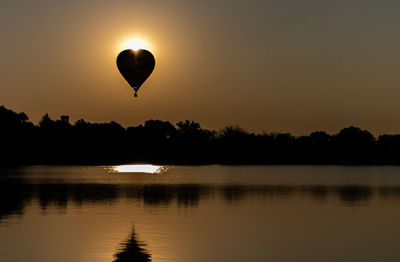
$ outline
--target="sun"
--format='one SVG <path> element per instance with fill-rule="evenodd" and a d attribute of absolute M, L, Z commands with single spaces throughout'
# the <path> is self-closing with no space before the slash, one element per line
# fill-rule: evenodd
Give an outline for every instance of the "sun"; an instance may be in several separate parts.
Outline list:
<path fill-rule="evenodd" d="M 151 49 L 148 43 L 144 40 L 140 38 L 134 37 L 136 38 L 130 38 L 124 41 L 121 47 L 122 47 L 123 50 L 127 49 L 131 49 L 135 51 L 139 50 L 140 49 L 150 50 Z"/>

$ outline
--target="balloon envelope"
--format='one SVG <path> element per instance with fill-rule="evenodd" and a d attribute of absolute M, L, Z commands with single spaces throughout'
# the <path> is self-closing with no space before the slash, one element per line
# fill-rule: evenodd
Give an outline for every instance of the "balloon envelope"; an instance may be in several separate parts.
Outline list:
<path fill-rule="evenodd" d="M 152 73 L 154 69 L 155 65 L 155 59 L 151 52 L 141 49 L 135 51 L 128 49 L 123 51 L 118 55 L 117 60 L 117 65 L 118 69 L 124 78 L 135 91 L 136 92 Z"/>

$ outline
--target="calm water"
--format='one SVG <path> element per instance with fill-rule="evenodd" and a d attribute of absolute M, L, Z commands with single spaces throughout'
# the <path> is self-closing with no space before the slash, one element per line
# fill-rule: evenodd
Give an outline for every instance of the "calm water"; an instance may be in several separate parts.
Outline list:
<path fill-rule="evenodd" d="M 0 261 L 59 261 L 89 261 L 93 262 L 114 261 L 173 261 L 177 262 L 208 261 L 400 261 L 400 167 L 272 166 L 181 166 L 161 167 L 144 166 L 95 167 L 31 167 L 0 169 Z"/>

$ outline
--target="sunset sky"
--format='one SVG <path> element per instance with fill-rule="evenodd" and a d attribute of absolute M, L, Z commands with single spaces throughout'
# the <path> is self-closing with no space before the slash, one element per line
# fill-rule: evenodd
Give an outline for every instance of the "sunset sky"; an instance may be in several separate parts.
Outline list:
<path fill-rule="evenodd" d="M 19 112 L 26 112 L 35 124 L 45 112 L 54 118 L 70 114 L 72 122 L 81 118 L 93 122 L 108 122 L 113 120 L 125 126 L 140 124 L 149 119 L 167 120 L 173 122 L 188 119 L 201 123 L 204 128 L 220 129 L 229 124 L 238 124 L 249 131 L 290 132 L 297 135 L 308 134 L 312 131 L 323 130 L 333 133 L 348 125 L 355 125 L 375 133 L 400 133 L 400 0 L 350 0 L 204 0 L 200 1 L 166 0 L 153 1 L 101 0 L 1 0 L 0 5 L 0 104 Z M 118 72 L 115 61 L 125 42 L 134 37 L 144 40 L 156 59 L 156 69 L 140 90 L 138 99 L 133 97 L 133 91 Z"/>

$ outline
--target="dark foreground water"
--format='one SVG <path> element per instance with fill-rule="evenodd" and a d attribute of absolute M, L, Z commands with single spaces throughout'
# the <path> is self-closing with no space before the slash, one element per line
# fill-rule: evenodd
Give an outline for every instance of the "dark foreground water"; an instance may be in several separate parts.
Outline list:
<path fill-rule="evenodd" d="M 400 167 L 272 166 L 178 166 L 167 167 L 145 166 L 91 167 L 37 167 L 0 168 L 0 261 L 62 262 L 145 261 L 173 261 L 178 262 L 207 261 L 400 261 Z"/>

